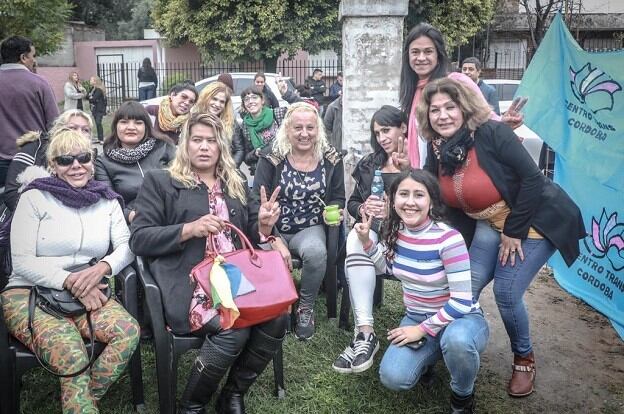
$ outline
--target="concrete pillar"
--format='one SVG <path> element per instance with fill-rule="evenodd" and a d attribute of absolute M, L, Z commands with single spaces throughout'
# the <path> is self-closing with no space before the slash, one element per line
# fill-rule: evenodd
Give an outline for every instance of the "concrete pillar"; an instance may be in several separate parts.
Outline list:
<path fill-rule="evenodd" d="M 345 182 L 347 199 L 350 195 L 354 184 L 351 178 L 351 173 L 357 162 L 362 156 L 371 152 L 370 142 L 370 120 L 374 112 L 385 104 L 399 106 L 399 88 L 403 34 L 403 21 L 408 12 L 408 0 L 341 0 L 338 18 L 342 21 L 342 58 L 344 79 L 343 90 L 343 148 L 348 151 L 345 161 Z"/>

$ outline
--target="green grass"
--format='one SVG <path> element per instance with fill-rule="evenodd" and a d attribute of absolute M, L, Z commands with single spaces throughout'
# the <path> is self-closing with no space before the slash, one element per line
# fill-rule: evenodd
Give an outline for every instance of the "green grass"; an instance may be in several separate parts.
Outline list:
<path fill-rule="evenodd" d="M 317 331 L 313 339 L 307 342 L 299 341 L 289 334 L 284 344 L 286 395 L 285 400 L 277 400 L 273 393 L 273 381 L 272 366 L 267 369 L 250 391 L 246 401 L 249 413 L 385 413 L 389 411 L 403 413 L 447 413 L 449 399 L 448 374 L 442 361 L 436 365 L 436 378 L 430 389 L 418 385 L 410 392 L 396 393 L 385 389 L 378 379 L 378 366 L 384 351 L 387 347 L 387 341 L 382 334 L 387 328 L 396 326 L 403 313 L 399 283 L 385 282 L 384 304 L 376 313 L 376 322 L 381 341 L 381 351 L 377 354 L 375 365 L 365 373 L 354 375 L 341 375 L 332 370 L 331 364 L 350 340 L 351 332 L 338 329 L 335 321 L 327 321 L 324 296 L 319 297 L 316 308 Z M 24 413 L 43 414 L 60 412 L 58 380 L 38 368 L 25 375 L 22 393 L 22 409 Z M 483 366 L 477 382 L 477 399 L 480 412 L 495 413 L 512 413 L 537 412 L 530 409 L 526 411 L 504 393 L 504 381 Z M 154 351 L 150 342 L 142 342 L 143 379 L 148 413 L 158 413 L 158 398 Z M 101 402 L 100 408 L 102 413 L 132 413 L 130 381 L 127 372 L 111 389 Z M 182 358 L 178 374 L 178 396 L 182 392 L 190 364 L 196 353 L 190 351 Z M 534 408 L 539 407 L 539 400 L 531 403 Z"/>

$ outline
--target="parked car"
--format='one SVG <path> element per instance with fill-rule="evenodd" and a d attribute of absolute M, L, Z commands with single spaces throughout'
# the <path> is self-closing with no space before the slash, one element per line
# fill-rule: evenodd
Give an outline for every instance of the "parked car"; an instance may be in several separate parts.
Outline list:
<path fill-rule="evenodd" d="M 520 80 L 498 79 L 483 79 L 484 82 L 496 88 L 498 96 L 500 109 L 501 113 L 506 112 L 510 107 L 516 92 L 521 82 Z M 514 131 L 522 140 L 523 144 L 538 166 L 543 141 L 535 132 L 525 125 L 524 124 Z M 527 105 L 531 105 L 530 96 Z"/>
<path fill-rule="evenodd" d="M 243 121 L 240 116 L 241 102 L 240 94 L 246 88 L 254 85 L 254 80 L 255 72 L 232 72 L 231 74 L 233 81 L 234 90 L 232 96 L 232 101 L 237 120 L 239 123 Z M 266 79 L 266 83 L 277 98 L 280 106 L 289 106 L 288 102 L 282 99 L 277 84 L 278 74 L 272 73 L 265 73 Z M 199 93 L 209 84 L 217 81 L 218 75 L 215 75 L 196 82 L 195 86 Z M 145 106 L 150 105 L 155 105 L 159 104 L 163 97 L 162 96 L 140 102 Z M 294 90 L 294 86 L 291 79 L 287 77 L 282 78 L 287 82 L 289 90 Z"/>

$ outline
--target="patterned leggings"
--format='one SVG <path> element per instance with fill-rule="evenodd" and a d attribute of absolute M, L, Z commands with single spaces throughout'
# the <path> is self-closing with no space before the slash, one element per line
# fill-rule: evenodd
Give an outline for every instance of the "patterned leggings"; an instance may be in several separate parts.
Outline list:
<path fill-rule="evenodd" d="M 71 378 L 60 378 L 61 388 L 61 401 L 64 414 L 98 413 L 97 402 L 101 399 L 108 389 L 119 377 L 127 365 L 139 341 L 139 330 L 137 322 L 112 298 L 100 309 L 91 313 L 96 340 L 108 344 L 89 370 L 82 374 Z M 86 365 L 89 358 L 83 339 L 89 335 L 89 331 L 86 316 L 59 319 L 36 308 L 33 324 L 34 338 L 30 334 L 28 327 L 28 305 L 30 289 L 8 289 L 0 295 L 8 331 L 32 351 L 37 353 L 41 359 L 49 363 L 57 372 L 64 373 L 74 372 Z"/>

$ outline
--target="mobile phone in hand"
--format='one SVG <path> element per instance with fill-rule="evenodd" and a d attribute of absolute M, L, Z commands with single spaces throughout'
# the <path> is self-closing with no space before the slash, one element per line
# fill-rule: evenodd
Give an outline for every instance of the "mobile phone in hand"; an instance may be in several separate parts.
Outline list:
<path fill-rule="evenodd" d="M 404 345 L 414 350 L 418 350 L 419 349 L 426 343 L 427 339 L 427 337 L 425 336 L 423 337 L 417 341 L 411 342 Z"/>

